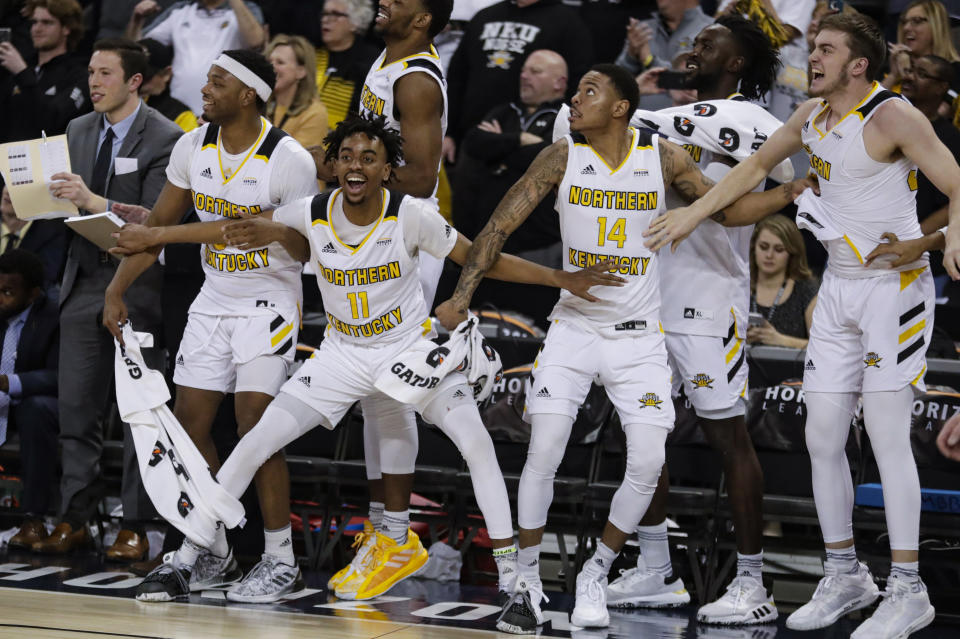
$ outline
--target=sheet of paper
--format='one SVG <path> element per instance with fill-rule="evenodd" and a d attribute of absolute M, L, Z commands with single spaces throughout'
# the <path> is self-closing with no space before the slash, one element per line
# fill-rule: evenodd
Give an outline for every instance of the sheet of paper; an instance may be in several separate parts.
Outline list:
<path fill-rule="evenodd" d="M 17 216 L 21 219 L 31 219 L 69 217 L 80 215 L 78 209 L 68 200 L 54 198 L 49 191 L 50 177 L 59 172 L 70 171 L 69 153 L 65 134 L 36 140 L 22 141 L 0 145 L 0 170 L 8 187 Z"/>

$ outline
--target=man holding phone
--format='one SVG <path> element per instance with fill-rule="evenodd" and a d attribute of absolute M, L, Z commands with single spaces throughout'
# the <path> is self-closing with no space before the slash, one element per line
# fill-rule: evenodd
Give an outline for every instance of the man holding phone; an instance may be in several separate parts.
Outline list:
<path fill-rule="evenodd" d="M 82 8 L 76 0 L 29 0 L 24 10 L 31 20 L 31 39 L 36 52 L 36 60 L 27 61 L 8 39 L 11 31 L 7 30 L 6 42 L 0 34 L 0 65 L 11 74 L 0 85 L 0 110 L 5 116 L 0 123 L 0 142 L 39 138 L 44 130 L 48 135 L 64 133 L 68 121 L 90 109 L 85 62 L 74 57 L 72 53 L 83 36 Z"/>

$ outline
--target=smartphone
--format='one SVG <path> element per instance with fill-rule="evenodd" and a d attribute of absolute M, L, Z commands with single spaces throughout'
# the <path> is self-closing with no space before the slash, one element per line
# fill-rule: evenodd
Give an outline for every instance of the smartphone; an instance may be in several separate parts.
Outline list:
<path fill-rule="evenodd" d="M 0 43 L 7 42 L 11 41 L 11 28 L 0 28 Z"/>
<path fill-rule="evenodd" d="M 684 71 L 676 71 L 668 70 L 660 73 L 657 79 L 657 87 L 665 89 L 687 89 L 688 73 Z"/>
<path fill-rule="evenodd" d="M 844 7 L 844 0 L 828 0 L 827 6 L 830 13 L 841 13 Z"/>
<path fill-rule="evenodd" d="M 756 327 L 763 326 L 764 322 L 764 317 L 760 313 L 754 312 L 749 312 L 748 327 Z"/>

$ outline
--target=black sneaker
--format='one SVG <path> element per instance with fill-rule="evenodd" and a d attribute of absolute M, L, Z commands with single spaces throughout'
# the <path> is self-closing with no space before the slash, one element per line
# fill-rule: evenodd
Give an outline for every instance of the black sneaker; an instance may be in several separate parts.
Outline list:
<path fill-rule="evenodd" d="M 174 561 L 175 553 L 171 552 L 164 556 L 164 562 L 148 574 L 137 588 L 136 597 L 137 601 L 155 602 L 170 601 L 188 597 L 190 592 L 189 586 L 191 573 L 189 568 L 177 566 Z"/>
<path fill-rule="evenodd" d="M 502 612 L 496 623 L 497 629 L 503 632 L 514 634 L 535 634 L 538 626 L 543 624 L 544 620 L 539 601 L 547 599 L 540 589 L 535 587 L 528 587 L 523 581 L 518 581 L 517 590 L 502 606 Z"/>

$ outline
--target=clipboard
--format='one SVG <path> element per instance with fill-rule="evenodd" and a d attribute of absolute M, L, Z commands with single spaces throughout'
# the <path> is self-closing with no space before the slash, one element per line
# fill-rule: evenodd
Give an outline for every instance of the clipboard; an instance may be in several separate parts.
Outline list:
<path fill-rule="evenodd" d="M 64 223 L 77 233 L 98 246 L 101 250 L 105 251 L 116 246 L 117 242 L 111 234 L 119 231 L 125 223 L 122 219 L 112 212 L 105 212 L 99 214 L 67 218 Z"/>
<path fill-rule="evenodd" d="M 79 211 L 69 200 L 55 198 L 49 191 L 52 175 L 71 170 L 66 135 L 48 137 L 44 134 L 42 138 L 0 145 L 0 169 L 7 187 L 18 218 L 26 220 L 70 217 L 79 215 Z"/>

